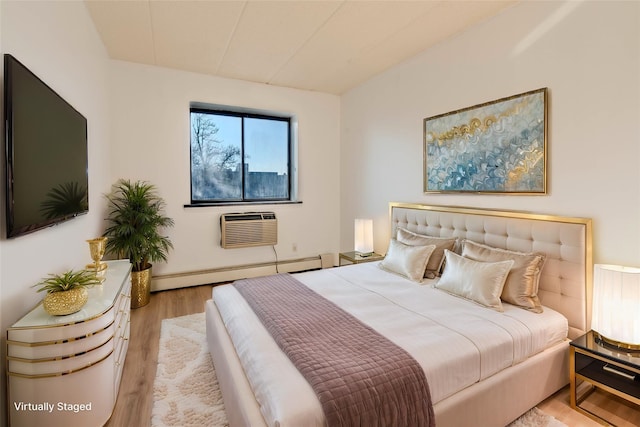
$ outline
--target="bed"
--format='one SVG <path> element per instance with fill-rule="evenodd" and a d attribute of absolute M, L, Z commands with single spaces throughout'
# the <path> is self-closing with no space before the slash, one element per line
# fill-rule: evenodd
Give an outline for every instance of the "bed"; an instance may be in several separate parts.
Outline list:
<path fill-rule="evenodd" d="M 292 275 L 296 280 L 357 318 L 409 353 L 422 367 L 428 382 L 436 426 L 504 426 L 568 383 L 568 342 L 588 329 L 592 267 L 591 220 L 584 218 L 572 218 L 517 212 L 397 203 L 390 203 L 390 237 L 386 260 Z M 313 389 L 274 341 L 243 296 L 231 285 L 214 286 L 211 300 L 206 302 L 207 340 L 221 388 L 230 426 L 321 426 L 326 424 L 323 410 Z M 449 284 L 466 278 L 460 272 L 476 271 L 474 277 L 485 274 L 473 268 L 514 269 L 513 260 L 482 259 L 484 251 L 502 256 L 502 252 L 540 257 L 540 272 L 536 277 L 535 302 L 505 299 L 506 286 L 493 297 L 461 294 Z M 410 279 L 393 269 L 398 251 L 435 250 L 420 243 L 408 249 L 407 240 L 424 238 L 456 243 L 440 254 L 446 265 L 422 266 L 424 277 Z M 493 307 L 482 298 L 488 298 L 500 307 Z"/>

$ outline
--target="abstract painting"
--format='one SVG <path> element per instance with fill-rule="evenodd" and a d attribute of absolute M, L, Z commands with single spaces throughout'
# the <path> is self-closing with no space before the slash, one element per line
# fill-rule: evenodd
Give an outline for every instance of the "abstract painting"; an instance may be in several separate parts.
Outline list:
<path fill-rule="evenodd" d="M 424 192 L 429 193 L 446 193 L 450 192 L 516 194 L 546 194 L 547 182 L 546 175 L 547 153 L 547 87 L 424 119 Z"/>

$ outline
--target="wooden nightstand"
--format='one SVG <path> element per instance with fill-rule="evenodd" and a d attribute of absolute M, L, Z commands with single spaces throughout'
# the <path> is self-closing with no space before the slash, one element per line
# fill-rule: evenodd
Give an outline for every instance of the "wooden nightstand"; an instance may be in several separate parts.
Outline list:
<path fill-rule="evenodd" d="M 367 262 L 379 261 L 384 259 L 384 255 L 382 255 L 375 253 L 369 256 L 364 257 L 359 255 L 354 251 L 344 252 L 339 253 L 339 266 L 343 265 L 342 262 L 344 260 L 351 264 L 357 264 Z"/>
<path fill-rule="evenodd" d="M 579 406 L 596 387 L 634 403 L 640 406 L 640 353 L 627 352 L 596 340 L 596 335 L 592 330 L 570 343 L 570 405 L 574 409 L 605 425 L 610 425 L 607 421 L 590 411 Z M 585 391 L 579 397 L 577 393 L 578 381 L 584 381 L 590 385 L 589 389 Z"/>

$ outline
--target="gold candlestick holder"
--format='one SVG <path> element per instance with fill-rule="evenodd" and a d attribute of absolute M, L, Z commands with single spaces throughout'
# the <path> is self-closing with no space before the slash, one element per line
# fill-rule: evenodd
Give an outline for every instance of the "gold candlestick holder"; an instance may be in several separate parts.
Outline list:
<path fill-rule="evenodd" d="M 105 252 L 107 237 L 100 237 L 96 238 L 87 240 L 89 244 L 91 258 L 95 261 L 91 264 L 87 264 L 86 269 L 96 272 L 96 276 L 103 274 L 108 267 L 107 263 L 102 261 Z"/>

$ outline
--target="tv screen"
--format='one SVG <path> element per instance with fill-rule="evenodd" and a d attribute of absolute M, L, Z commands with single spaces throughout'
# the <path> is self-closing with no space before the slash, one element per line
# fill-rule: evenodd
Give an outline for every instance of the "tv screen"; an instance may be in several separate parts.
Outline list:
<path fill-rule="evenodd" d="M 87 119 L 10 54 L 4 54 L 4 97 L 6 160 L 6 234 L 10 238 L 29 233 L 75 217 L 88 211 Z"/>

